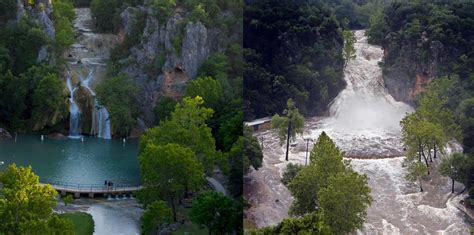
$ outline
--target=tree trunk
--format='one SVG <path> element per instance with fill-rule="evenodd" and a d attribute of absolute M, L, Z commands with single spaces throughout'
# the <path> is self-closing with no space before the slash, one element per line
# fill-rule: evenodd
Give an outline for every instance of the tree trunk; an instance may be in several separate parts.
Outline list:
<path fill-rule="evenodd" d="M 291 119 L 289 119 L 288 127 L 287 136 L 287 141 L 286 152 L 286 156 L 285 160 L 288 161 L 289 147 L 290 138 L 291 126 Z"/>
<path fill-rule="evenodd" d="M 177 222 L 176 211 L 174 200 L 174 196 L 170 198 L 170 202 L 172 207 L 173 219 L 174 222 Z"/>
<path fill-rule="evenodd" d="M 430 162 L 433 162 L 432 158 L 431 154 L 432 156 L 431 152 L 431 148 L 428 149 L 429 151 L 428 155 Z"/>
<path fill-rule="evenodd" d="M 452 181 L 452 193 L 454 193 L 454 179 L 452 178 L 451 177 Z"/>
<path fill-rule="evenodd" d="M 428 175 L 430 175 L 429 165 L 427 157 L 425 155 L 423 150 L 421 151 L 422 153 L 422 155 L 425 161 L 425 163 L 427 167 Z"/>

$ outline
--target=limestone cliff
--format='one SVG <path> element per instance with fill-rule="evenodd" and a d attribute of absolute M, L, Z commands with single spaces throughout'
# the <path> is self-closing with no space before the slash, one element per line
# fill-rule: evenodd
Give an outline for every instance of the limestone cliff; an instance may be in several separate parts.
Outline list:
<path fill-rule="evenodd" d="M 31 5 L 22 0 L 17 0 L 16 7 L 16 21 L 19 21 L 25 14 L 38 24 L 43 30 L 45 34 L 49 40 L 54 40 L 56 34 L 53 21 L 51 19 L 51 14 L 53 10 L 51 0 L 37 0 L 34 5 Z M 51 54 L 46 44 L 45 46 L 44 44 L 38 52 L 37 62 L 42 62 L 51 59 L 49 55 Z"/>
<path fill-rule="evenodd" d="M 433 78 L 441 74 L 440 64 L 446 59 L 443 55 L 444 47 L 440 41 L 431 41 L 427 40 L 428 35 L 424 31 L 420 36 L 419 40 L 415 42 L 406 42 L 401 46 L 394 44 L 390 44 L 384 45 L 384 52 L 383 75 L 385 85 L 390 94 L 397 100 L 413 104 L 416 97 Z M 391 35 L 387 35 L 387 39 L 390 40 Z"/>
<path fill-rule="evenodd" d="M 138 43 L 130 48 L 128 57 L 119 61 L 122 72 L 127 73 L 139 86 L 141 90 L 141 117 L 147 126 L 152 125 L 155 119 L 153 111 L 154 104 L 163 96 L 179 98 L 183 95 L 185 84 L 190 80 L 196 77 L 200 65 L 213 53 L 220 50 L 219 29 L 209 28 L 199 22 L 190 22 L 184 18 L 187 13 L 180 7 L 176 8 L 173 15 L 167 20 L 159 19 L 158 14 L 152 8 L 142 7 L 130 7 L 124 10 L 121 15 L 123 23 L 123 27 L 120 38 L 131 37 L 138 29 L 142 35 Z M 145 23 L 143 29 L 137 28 L 136 22 L 143 19 L 139 17 L 144 17 Z"/>

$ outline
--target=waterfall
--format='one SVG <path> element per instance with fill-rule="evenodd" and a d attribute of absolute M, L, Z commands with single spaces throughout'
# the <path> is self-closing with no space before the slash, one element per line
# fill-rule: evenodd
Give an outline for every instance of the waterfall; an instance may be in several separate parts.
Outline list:
<path fill-rule="evenodd" d="M 93 97 L 94 107 L 92 115 L 92 125 L 91 134 L 96 135 L 100 138 L 111 139 L 111 134 L 110 117 L 107 109 L 102 105 L 100 103 L 96 97 L 96 93 L 92 89 L 90 85 L 94 77 L 94 72 L 91 68 L 86 78 L 80 72 L 79 74 L 80 86 L 86 89 L 90 94 Z M 74 99 L 74 95 L 78 87 L 73 88 L 70 74 L 68 74 L 67 81 L 67 86 L 70 92 L 70 135 L 69 133 L 70 138 L 79 138 L 81 133 L 80 120 L 81 113 L 79 108 L 77 104 Z"/>
<path fill-rule="evenodd" d="M 344 79 L 347 85 L 331 103 L 329 109 L 329 117 L 321 118 L 319 128 L 310 131 L 310 137 L 317 138 L 323 130 L 345 151 L 347 155 L 360 156 L 366 156 L 370 155 L 379 156 L 391 156 L 403 154 L 403 145 L 400 138 L 401 130 L 399 123 L 402 118 L 409 112 L 413 111 L 412 107 L 402 102 L 398 102 L 389 94 L 385 88 L 382 73 L 382 69 L 379 65 L 383 58 L 383 50 L 379 46 L 368 44 L 364 30 L 355 31 L 356 41 L 354 45 L 356 52 L 356 57 L 348 61 L 344 71 Z"/>
<path fill-rule="evenodd" d="M 344 76 L 347 86 L 332 103 L 330 107 L 330 114 L 333 127 L 348 132 L 367 130 L 373 131 L 376 130 L 388 132 L 400 132 L 399 121 L 405 116 L 406 112 L 412 111 L 411 107 L 404 103 L 395 101 L 394 98 L 385 90 L 382 74 L 382 70 L 378 64 L 383 58 L 383 50 L 378 46 L 368 44 L 363 30 L 355 31 L 355 36 L 357 40 L 354 46 L 356 50 L 356 58 L 349 61 L 348 62 L 344 72 Z"/>
<path fill-rule="evenodd" d="M 70 107 L 69 106 L 70 114 L 70 122 L 69 137 L 72 138 L 79 138 L 80 136 L 81 131 L 80 122 L 80 111 L 78 106 L 74 100 L 74 94 L 77 89 L 78 88 L 73 88 L 70 75 L 68 72 L 67 82 L 67 86 L 70 93 L 69 101 Z"/>
<path fill-rule="evenodd" d="M 78 76 L 79 84 L 73 85 L 73 81 L 69 73 L 67 79 L 67 84 L 70 94 L 69 102 L 70 106 L 70 138 L 79 138 L 81 133 L 89 131 L 81 130 L 86 127 L 81 125 L 81 116 L 89 113 L 79 109 L 84 106 L 78 104 L 75 99 L 74 94 L 77 90 L 80 87 L 88 91 L 92 98 L 92 118 L 91 135 L 95 135 L 100 138 L 111 139 L 111 129 L 109 111 L 99 102 L 93 89 L 93 83 L 95 79 L 104 77 L 106 73 L 106 63 L 109 58 L 110 49 L 114 47 L 118 41 L 117 35 L 99 33 L 94 31 L 94 21 L 89 8 L 75 8 L 74 30 L 76 35 L 74 43 L 65 54 L 65 60 L 68 61 L 68 70 Z M 83 121 L 89 118 L 82 116 Z M 87 72 L 87 77 L 82 74 Z"/>

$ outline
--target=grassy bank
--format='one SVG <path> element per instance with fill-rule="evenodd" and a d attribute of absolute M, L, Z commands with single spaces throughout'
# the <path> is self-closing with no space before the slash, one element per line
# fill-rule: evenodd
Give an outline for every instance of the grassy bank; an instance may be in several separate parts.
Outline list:
<path fill-rule="evenodd" d="M 78 235 L 92 235 L 94 231 L 94 223 L 91 215 L 87 213 L 83 212 L 73 212 L 75 213 L 70 213 L 62 214 L 61 217 L 71 220 L 74 224 L 75 228 L 75 234 Z"/>

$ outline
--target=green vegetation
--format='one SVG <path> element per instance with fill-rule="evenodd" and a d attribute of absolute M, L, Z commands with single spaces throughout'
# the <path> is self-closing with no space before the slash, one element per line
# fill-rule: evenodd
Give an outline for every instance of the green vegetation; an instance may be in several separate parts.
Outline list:
<path fill-rule="evenodd" d="M 37 87 L 34 92 L 33 99 L 33 119 L 36 123 L 32 130 L 36 130 L 43 129 L 47 125 L 52 126 L 59 122 L 62 118 L 66 117 L 67 109 L 65 102 L 63 93 L 64 85 L 55 74 L 49 74 L 40 81 Z"/>
<path fill-rule="evenodd" d="M 72 213 L 68 213 L 62 214 L 58 217 L 71 221 L 74 225 L 75 231 L 74 229 L 74 234 L 77 235 L 92 235 L 94 231 L 94 222 L 92 217 L 90 214 L 83 212 L 76 212 Z"/>
<path fill-rule="evenodd" d="M 215 79 L 211 77 L 198 77 L 197 79 L 193 80 L 187 85 L 186 90 L 186 96 L 190 97 L 194 97 L 199 96 L 203 98 L 205 106 L 211 108 L 215 110 L 219 107 L 219 103 L 222 98 L 222 88 L 220 82 Z"/>
<path fill-rule="evenodd" d="M 346 61 L 345 64 L 346 66 L 348 61 L 355 58 L 357 56 L 355 55 L 356 51 L 354 45 L 356 41 L 356 40 L 355 36 L 353 32 L 349 30 L 344 30 L 343 32 L 344 42 L 343 55 Z"/>
<path fill-rule="evenodd" d="M 59 58 L 65 50 L 71 45 L 72 45 L 74 41 L 74 37 L 73 26 L 72 21 L 74 20 L 75 16 L 73 3 L 69 0 L 54 0 L 52 2 L 53 6 L 53 10 L 52 14 L 54 23 L 56 36 L 55 41 L 55 48 Z"/>
<path fill-rule="evenodd" d="M 166 200 L 170 204 L 172 209 L 174 222 L 176 222 L 176 199 L 180 198 L 185 193 L 187 194 L 188 190 L 198 189 L 203 184 L 203 170 L 193 151 L 190 149 L 176 144 L 156 145 L 148 143 L 145 148 L 139 156 L 141 173 L 143 184 L 146 188 L 141 191 L 138 195 L 140 200 L 147 206 L 154 202 L 157 195 Z"/>
<path fill-rule="evenodd" d="M 287 102 L 287 108 L 283 112 L 284 116 L 279 116 L 281 115 L 275 114 L 272 118 L 272 127 L 278 130 L 279 139 L 280 141 L 280 145 L 282 145 L 286 139 L 286 161 L 288 161 L 290 139 L 294 140 L 297 134 L 302 134 L 304 129 L 304 118 L 299 112 L 295 105 L 294 101 L 290 98 Z"/>
<path fill-rule="evenodd" d="M 213 111 L 209 109 L 201 107 L 204 101 L 199 97 L 193 98 L 195 99 L 185 98 L 182 102 L 182 104 L 176 106 L 175 110 L 171 115 L 171 119 L 169 120 L 161 121 L 159 125 L 153 128 L 147 129 L 140 139 L 139 150 L 141 152 L 145 149 L 148 144 L 153 144 L 157 145 L 171 143 L 175 143 L 189 148 L 194 152 L 207 173 L 210 174 L 212 171 L 216 162 L 215 140 L 212 136 L 211 130 L 205 123 Z"/>
<path fill-rule="evenodd" d="M 156 15 L 159 20 L 159 22 L 164 24 L 169 17 L 173 14 L 174 9 L 176 6 L 176 0 L 151 0 L 153 1 L 149 1 L 149 3 L 154 10 L 156 11 Z"/>
<path fill-rule="evenodd" d="M 449 81 L 445 78 L 441 78 L 428 86 L 427 90 L 424 92 L 418 100 L 418 106 L 415 112 L 407 115 L 401 122 L 402 130 L 402 138 L 407 149 L 405 164 L 408 170 L 407 175 L 407 179 L 414 182 L 418 181 L 420 185 L 420 190 L 423 191 L 421 178 L 424 173 L 430 174 L 430 168 L 434 158 L 436 158 L 438 152 L 443 153 L 447 142 L 454 139 L 459 139 L 460 127 L 456 122 L 453 114 L 448 105 L 448 98 L 443 95 L 443 90 L 448 88 Z M 425 165 L 419 164 L 424 160 Z M 443 170 L 444 173 L 449 175 L 447 171 Z"/>
<path fill-rule="evenodd" d="M 241 223 L 242 217 L 241 208 L 234 206 L 233 200 L 217 192 L 207 192 L 199 195 L 193 200 L 193 205 L 189 213 L 190 218 L 195 224 L 206 226 L 210 234 L 214 233 L 219 234 L 230 234 L 236 225 L 236 224 Z"/>
<path fill-rule="evenodd" d="M 282 178 L 281 180 L 284 185 L 288 187 L 290 183 L 296 176 L 304 167 L 303 165 L 297 164 L 289 163 L 286 168 L 284 174 L 283 172 Z"/>
<path fill-rule="evenodd" d="M 0 233 L 5 234 L 73 234 L 74 228 L 73 223 L 63 219 L 53 213 L 53 209 L 56 205 L 56 198 L 57 192 L 53 189 L 51 185 L 45 185 L 39 184 L 39 177 L 33 173 L 31 167 L 18 167 L 14 164 L 9 166 L 6 170 L 0 173 L 0 182 L 2 186 L 0 193 Z"/>
<path fill-rule="evenodd" d="M 278 233 L 289 234 L 348 234 L 362 227 L 367 216 L 367 209 L 372 201 L 368 184 L 368 178 L 364 175 L 360 175 L 351 168 L 349 162 L 343 161 L 343 154 L 330 138 L 323 132 L 318 139 L 311 152 L 311 163 L 307 166 L 290 166 L 287 174 L 286 181 L 289 181 L 288 188 L 295 199 L 290 209 L 291 214 L 298 217 L 286 219 L 275 227 L 265 228 L 252 232 L 254 234 L 274 234 Z M 298 173 L 291 179 L 294 172 Z"/>
<path fill-rule="evenodd" d="M 243 149 L 244 147 L 243 158 L 243 165 L 244 173 L 248 173 L 250 166 L 257 170 L 262 166 L 263 156 L 262 150 L 257 138 L 252 135 L 252 131 L 250 127 L 246 126 L 244 128 L 244 137 L 243 135 L 244 144 Z"/>
<path fill-rule="evenodd" d="M 9 70 L 16 76 L 27 71 L 32 66 L 37 64 L 38 53 L 41 47 L 46 44 L 46 36 L 38 24 L 34 23 L 32 19 L 25 15 L 18 24 L 11 22 L 4 27 L 0 27 L 0 48 L 5 48 L 4 53 L 7 51 L 8 55 L 5 54 L 1 57 L 6 57 L 9 63 L 5 63 L 12 67 L 3 66 L 5 70 L 0 72 L 5 72 Z"/>
<path fill-rule="evenodd" d="M 110 114 L 111 124 L 115 134 L 122 136 L 128 136 L 129 131 L 133 128 L 136 123 L 139 111 L 139 105 L 138 100 L 139 90 L 136 84 L 124 74 L 119 74 L 119 75 L 106 80 L 98 85 L 96 89 L 98 99 L 102 105 L 106 106 Z"/>
<path fill-rule="evenodd" d="M 74 200 L 72 195 L 68 195 L 64 197 L 63 200 L 63 201 L 66 207 L 69 203 L 70 205 Z"/>
<path fill-rule="evenodd" d="M 156 124 L 158 124 L 162 121 L 167 120 L 171 115 L 171 114 L 174 110 L 177 103 L 175 100 L 169 97 L 164 97 L 159 100 L 154 109 L 155 118 L 156 120 Z"/>
<path fill-rule="evenodd" d="M 164 201 L 157 201 L 147 206 L 146 210 L 141 219 L 141 230 L 142 234 L 155 234 L 155 230 L 160 231 L 163 226 L 169 224 L 172 220 L 173 217 L 171 209 L 168 207 Z"/>
<path fill-rule="evenodd" d="M 454 193 L 454 181 L 462 182 L 462 183 L 466 184 L 466 180 L 469 176 L 469 171 L 465 168 L 469 166 L 469 164 L 468 159 L 466 155 L 459 153 L 455 153 L 446 158 L 443 159 L 440 165 L 439 170 L 442 175 L 450 177 L 452 181 L 452 188 L 451 192 Z"/>
<path fill-rule="evenodd" d="M 246 97 L 245 114 L 245 120 L 272 115 L 285 106 L 288 99 L 292 98 L 303 115 L 323 114 L 328 104 L 344 87 L 343 72 L 344 60 L 342 53 L 344 39 L 342 33 L 341 26 L 339 22 L 329 9 L 313 2 L 306 2 L 299 4 L 289 0 L 281 1 L 266 1 L 255 1 L 246 6 L 244 14 L 244 56 L 246 65 L 244 69 L 244 97 Z"/>
<path fill-rule="evenodd" d="M 301 217 L 297 217 L 289 218 L 285 219 L 276 226 L 272 227 L 267 227 L 257 230 L 249 232 L 252 235 L 262 235 L 285 234 L 304 234 L 323 235 L 327 235 L 331 234 L 328 225 L 324 224 L 322 216 L 323 212 L 315 213 L 314 212 Z"/>

